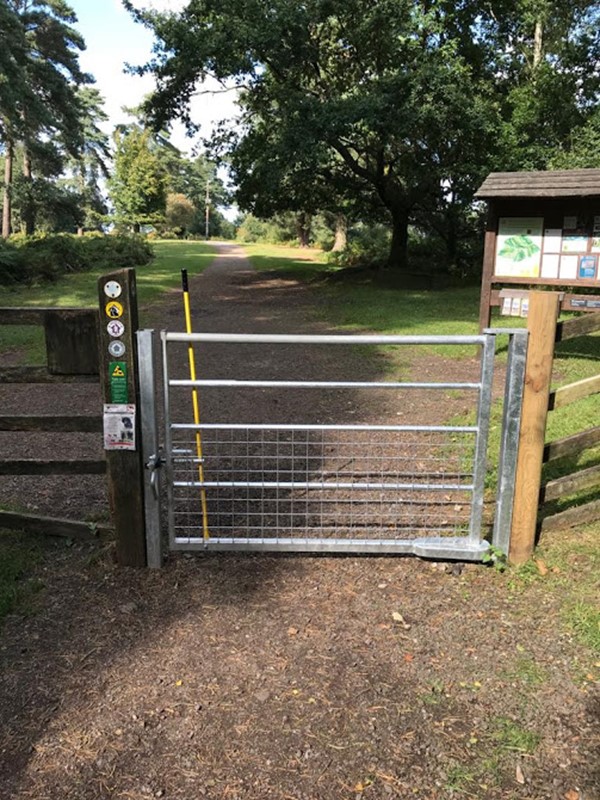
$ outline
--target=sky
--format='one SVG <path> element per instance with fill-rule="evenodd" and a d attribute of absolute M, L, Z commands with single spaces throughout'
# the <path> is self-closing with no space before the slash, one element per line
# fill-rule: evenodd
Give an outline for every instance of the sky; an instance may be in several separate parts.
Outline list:
<path fill-rule="evenodd" d="M 122 7 L 120 0 L 67 0 L 79 19 L 75 27 L 84 38 L 87 48 L 80 56 L 80 63 L 83 70 L 92 74 L 96 79 L 96 86 L 104 97 L 105 110 L 109 117 L 109 123 L 103 127 L 110 133 L 117 123 L 130 121 L 129 117 L 121 110 L 123 106 L 134 107 L 139 104 L 145 95 L 153 89 L 153 80 L 151 76 L 134 76 L 125 74 L 123 70 L 126 62 L 134 65 L 143 64 L 151 57 L 152 39 L 151 32 L 133 20 L 129 13 Z M 193 121 L 201 123 L 200 136 L 207 136 L 218 119 L 235 115 L 235 92 L 204 94 L 193 99 L 192 110 Z M 150 7 L 159 10 L 178 10 L 186 4 L 181 0 L 137 0 L 134 5 Z M 172 142 L 184 152 L 190 152 L 196 140 L 187 138 L 182 125 L 173 124 Z"/>

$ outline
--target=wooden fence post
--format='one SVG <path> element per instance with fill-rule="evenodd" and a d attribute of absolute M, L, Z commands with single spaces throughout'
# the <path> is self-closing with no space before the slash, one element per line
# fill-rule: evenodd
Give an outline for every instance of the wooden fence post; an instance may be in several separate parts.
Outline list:
<path fill-rule="evenodd" d="M 534 549 L 544 447 L 545 433 L 552 373 L 557 321 L 560 305 L 560 295 L 556 293 L 533 291 L 529 294 L 528 326 L 529 338 L 517 465 L 515 495 L 509 556 L 510 562 L 517 565 L 526 562 L 530 557 Z"/>
<path fill-rule="evenodd" d="M 132 268 L 101 276 L 98 282 L 100 312 L 99 343 L 100 381 L 104 405 L 105 448 L 110 509 L 116 537 L 117 560 L 120 565 L 140 567 L 146 566 L 145 536 L 143 496 L 143 474 L 144 470 L 140 437 L 139 400 L 135 333 L 138 327 L 138 317 L 135 272 Z"/>

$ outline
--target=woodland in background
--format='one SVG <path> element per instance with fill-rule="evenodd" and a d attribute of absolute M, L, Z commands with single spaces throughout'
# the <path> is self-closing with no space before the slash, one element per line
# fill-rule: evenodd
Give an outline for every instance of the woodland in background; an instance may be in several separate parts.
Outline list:
<path fill-rule="evenodd" d="M 180 117 L 193 128 L 188 106 L 198 79 L 209 76 L 240 90 L 240 117 L 236 126 L 224 123 L 211 142 L 213 154 L 230 162 L 239 206 L 263 218 L 284 210 L 306 215 L 326 212 L 349 222 L 384 223 L 392 230 L 387 265 L 409 271 L 409 241 L 435 240 L 443 258 L 432 267 L 462 269 L 472 258 L 474 241 L 480 237 L 481 209 L 473 203 L 474 191 L 490 171 L 600 166 L 600 118 L 598 108 L 600 36 L 600 5 L 592 0 L 382 0 L 309 0 L 300 4 L 289 0 L 191 0 L 180 13 L 138 12 L 125 0 L 132 14 L 153 31 L 158 43 L 153 60 L 137 71 L 155 76 L 157 89 L 144 107 L 158 126 Z"/>
<path fill-rule="evenodd" d="M 483 208 L 473 201 L 474 191 L 490 171 L 600 167 L 600 6 L 591 0 L 376 0 L 271 0 L 191 0 L 180 13 L 139 12 L 123 1 L 135 18 L 154 32 L 157 45 L 153 61 L 132 70 L 154 75 L 157 89 L 140 108 L 128 110 L 133 121 L 106 134 L 103 98 L 78 63 L 85 44 L 77 29 L 77 18 L 64 0 L 0 0 L 0 168 L 2 172 L 2 236 L 109 231 L 179 237 L 232 237 L 237 227 L 241 240 L 290 240 L 336 250 L 340 264 L 363 263 L 414 272 L 450 272 L 462 276 L 479 272 Z M 193 134 L 201 134 L 188 111 L 198 81 L 209 76 L 239 91 L 239 118 L 225 121 L 192 159 L 184 155 L 169 141 L 169 123 L 180 116 Z M 234 201 L 243 213 L 234 228 L 221 212 Z M 234 188 L 226 190 L 217 167 L 227 167 Z"/>

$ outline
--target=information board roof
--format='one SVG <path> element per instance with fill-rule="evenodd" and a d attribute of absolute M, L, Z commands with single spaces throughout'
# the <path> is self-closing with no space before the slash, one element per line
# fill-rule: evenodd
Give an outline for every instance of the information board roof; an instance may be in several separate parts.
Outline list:
<path fill-rule="evenodd" d="M 476 192 L 475 197 L 482 199 L 521 197 L 528 198 L 579 197 L 600 196 L 600 169 L 581 169 L 575 170 L 516 172 L 505 172 L 491 173 Z"/>

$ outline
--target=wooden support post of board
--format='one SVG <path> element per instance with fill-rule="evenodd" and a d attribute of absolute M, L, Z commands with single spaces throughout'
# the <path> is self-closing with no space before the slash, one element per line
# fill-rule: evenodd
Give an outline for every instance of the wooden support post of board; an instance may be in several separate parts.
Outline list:
<path fill-rule="evenodd" d="M 139 406 L 139 387 L 136 366 L 136 333 L 138 320 L 135 273 L 134 269 L 125 269 L 100 277 L 98 284 L 100 312 L 99 339 L 100 378 L 105 414 L 105 425 L 110 424 L 110 446 L 105 443 L 109 502 L 112 524 L 115 530 L 117 557 L 119 565 L 141 567 L 146 565 L 143 496 L 143 467 L 141 451 L 139 414 L 135 413 Z"/>
<path fill-rule="evenodd" d="M 491 315 L 491 300 L 496 242 L 496 232 L 498 221 L 498 217 L 496 212 L 494 203 L 490 202 L 488 211 L 486 227 L 484 250 L 482 283 L 480 301 L 480 311 L 479 318 L 480 332 L 490 325 Z"/>
<path fill-rule="evenodd" d="M 528 560 L 533 551 L 535 539 L 548 404 L 552 373 L 557 321 L 560 305 L 560 294 L 534 291 L 530 293 L 528 320 L 529 344 L 527 357 L 517 465 L 515 497 L 509 559 L 511 563 L 521 564 Z"/>

